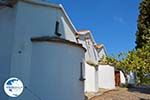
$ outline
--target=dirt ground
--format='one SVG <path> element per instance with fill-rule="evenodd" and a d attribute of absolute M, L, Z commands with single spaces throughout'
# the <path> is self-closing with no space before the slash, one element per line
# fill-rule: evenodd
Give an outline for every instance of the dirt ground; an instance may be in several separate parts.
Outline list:
<path fill-rule="evenodd" d="M 88 100 L 150 100 L 150 88 L 141 88 L 137 87 L 139 88 L 128 88 L 130 89 L 124 88 L 120 88 L 113 90 L 105 92 L 100 95 L 98 95 L 94 97 L 93 97 L 90 99 Z"/>

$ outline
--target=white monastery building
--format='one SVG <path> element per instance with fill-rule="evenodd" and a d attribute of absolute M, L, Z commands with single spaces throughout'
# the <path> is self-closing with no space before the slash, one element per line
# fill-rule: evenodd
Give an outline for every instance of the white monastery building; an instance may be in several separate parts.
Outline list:
<path fill-rule="evenodd" d="M 78 39 L 79 43 L 81 43 L 87 51 L 85 54 L 85 84 L 84 88 L 85 87 L 84 91 L 87 92 L 98 92 L 101 88 L 108 89 L 114 89 L 115 87 L 115 68 L 113 66 L 107 65 L 103 65 L 99 63 L 103 57 L 104 57 L 108 54 L 106 54 L 106 50 L 103 44 L 97 44 L 94 39 L 91 32 L 88 30 L 83 30 L 78 32 Z"/>
<path fill-rule="evenodd" d="M 1 49 L 0 50 L 0 86 L 3 87 L 3 83 L 10 77 L 16 77 L 20 79 L 23 83 L 25 88 L 22 94 L 17 98 L 10 98 L 5 94 L 3 89 L 0 89 L 0 100 L 84 100 L 84 82 L 83 74 L 84 64 L 83 62 L 85 58 L 85 48 L 81 44 L 77 43 L 76 36 L 75 36 L 77 32 L 62 6 L 63 5 L 58 5 L 45 2 L 41 0 L 5 0 L 0 2 L 0 45 Z"/>
<path fill-rule="evenodd" d="M 97 92 L 98 90 L 98 72 L 97 67 L 98 65 L 99 55 L 98 55 L 94 45 L 96 44 L 92 35 L 90 31 L 88 30 L 81 30 L 83 31 L 79 31 L 78 34 L 78 40 L 80 44 L 81 42 L 86 49 L 88 51 L 85 54 L 85 80 L 86 78 L 85 83 L 85 92 Z"/>
<path fill-rule="evenodd" d="M 91 31 L 87 30 L 77 31 L 69 18 L 62 5 L 52 4 L 44 0 L 0 0 L 0 64 L 0 86 L 3 87 L 4 82 L 9 78 L 13 77 L 17 77 L 23 82 L 24 86 L 24 91 L 19 97 L 13 98 L 8 97 L 5 93 L 3 89 L 0 89 L 0 100 L 84 100 L 84 92 L 98 92 L 100 88 L 111 89 L 115 89 L 115 70 L 113 66 L 107 65 L 102 65 L 99 63 L 103 57 L 107 55 L 106 50 L 103 44 L 97 44 L 94 39 Z M 125 78 L 121 78 L 121 82 L 125 84 Z M 123 77 L 123 73 L 121 73 L 121 77 Z"/>
<path fill-rule="evenodd" d="M 81 43 L 87 51 L 85 54 L 85 84 L 84 88 L 85 87 L 84 91 L 87 92 L 98 92 L 99 88 L 112 89 L 116 88 L 115 87 L 115 82 L 114 67 L 112 67 L 108 65 L 103 65 L 99 64 L 99 61 L 103 58 L 101 57 L 106 56 L 106 51 L 104 47 L 104 45 L 100 44 L 101 45 L 97 44 L 96 43 L 93 37 L 91 32 L 88 30 L 83 30 L 78 32 L 78 39 L 79 43 Z"/>

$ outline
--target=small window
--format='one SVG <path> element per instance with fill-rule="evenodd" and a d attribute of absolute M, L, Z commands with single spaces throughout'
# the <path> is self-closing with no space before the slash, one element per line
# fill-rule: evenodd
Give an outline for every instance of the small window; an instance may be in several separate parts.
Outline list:
<path fill-rule="evenodd" d="M 85 79 L 83 76 L 83 63 L 81 61 L 80 66 L 80 76 L 79 80 L 82 81 L 86 80 Z"/>
<path fill-rule="evenodd" d="M 55 30 L 55 35 L 59 36 L 60 38 L 61 34 L 60 32 L 59 34 L 59 23 L 60 22 L 56 21 Z"/>

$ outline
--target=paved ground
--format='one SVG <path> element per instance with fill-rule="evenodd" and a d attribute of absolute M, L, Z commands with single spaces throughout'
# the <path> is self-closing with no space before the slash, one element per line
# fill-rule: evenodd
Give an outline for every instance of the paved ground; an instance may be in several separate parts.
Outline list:
<path fill-rule="evenodd" d="M 107 91 L 103 93 L 100 95 L 94 97 L 88 100 L 150 100 L 150 88 L 129 88 L 131 89 L 123 88 L 118 88 L 118 89 L 110 91 Z"/>

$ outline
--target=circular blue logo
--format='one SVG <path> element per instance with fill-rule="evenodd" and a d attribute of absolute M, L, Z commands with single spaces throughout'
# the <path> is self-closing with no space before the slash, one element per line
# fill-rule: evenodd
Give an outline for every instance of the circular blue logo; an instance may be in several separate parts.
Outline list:
<path fill-rule="evenodd" d="M 19 97 L 17 96 L 21 95 L 21 93 L 22 93 L 24 88 L 23 85 L 22 81 L 20 79 L 13 77 L 14 78 L 9 78 L 4 84 L 4 90 L 7 95 L 11 97 Z"/>

